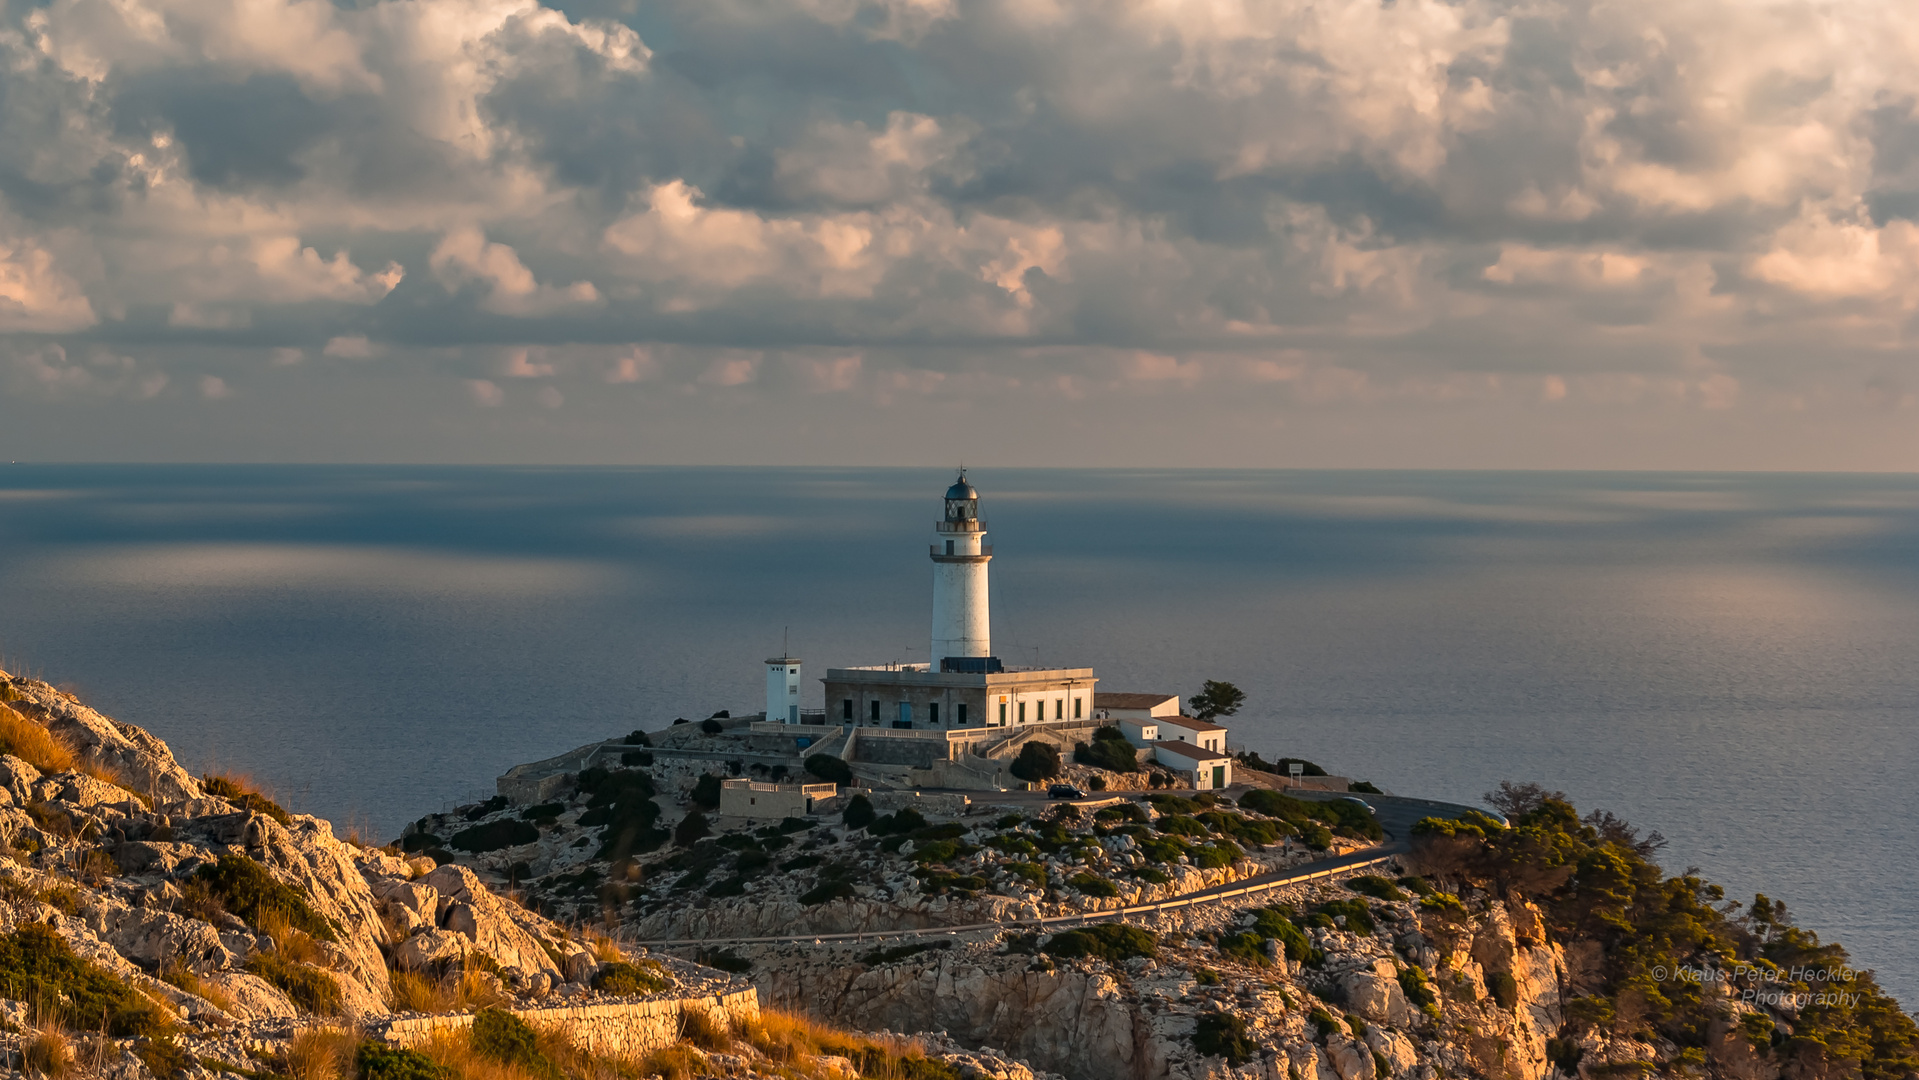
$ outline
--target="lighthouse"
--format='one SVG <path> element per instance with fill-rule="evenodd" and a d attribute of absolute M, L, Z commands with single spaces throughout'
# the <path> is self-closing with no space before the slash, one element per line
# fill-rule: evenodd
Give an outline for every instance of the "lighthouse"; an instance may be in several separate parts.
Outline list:
<path fill-rule="evenodd" d="M 932 670 L 983 672 L 999 667 L 991 658 L 988 571 L 993 549 L 983 543 L 985 528 L 978 515 L 978 492 L 966 479 L 963 471 L 945 494 L 943 516 L 936 524 L 935 542 L 929 552 L 934 565 L 934 587 L 930 663 Z"/>

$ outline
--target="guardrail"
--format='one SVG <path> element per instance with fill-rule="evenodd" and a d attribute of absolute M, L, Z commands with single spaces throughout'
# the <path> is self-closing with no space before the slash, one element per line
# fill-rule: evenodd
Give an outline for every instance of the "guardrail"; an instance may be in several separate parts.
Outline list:
<path fill-rule="evenodd" d="M 1014 929 L 1041 929 L 1114 920 L 1136 915 L 1156 914 L 1204 903 L 1252 895 L 1391 862 L 1403 852 L 1395 851 L 1375 857 L 1227 889 L 1218 887 L 1159 902 L 1095 912 L 999 922 L 845 933 L 639 941 L 631 943 L 652 948 L 763 944 L 808 941 L 814 943 L 845 942 L 854 943 Z"/>

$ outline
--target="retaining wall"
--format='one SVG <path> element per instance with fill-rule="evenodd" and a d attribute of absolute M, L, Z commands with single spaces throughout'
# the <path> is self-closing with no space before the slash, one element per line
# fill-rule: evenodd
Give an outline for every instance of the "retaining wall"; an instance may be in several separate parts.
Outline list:
<path fill-rule="evenodd" d="M 757 989 L 748 988 L 696 998 L 674 998 L 574 1005 L 556 1004 L 508 1011 L 539 1029 L 559 1028 L 575 1043 L 591 1053 L 612 1056 L 641 1054 L 674 1044 L 682 1037 L 682 1012 L 701 1012 L 728 1026 L 755 1019 L 760 1015 Z M 393 1046 L 414 1047 L 428 1042 L 435 1033 L 470 1029 L 474 1013 L 399 1018 L 370 1032 Z"/>

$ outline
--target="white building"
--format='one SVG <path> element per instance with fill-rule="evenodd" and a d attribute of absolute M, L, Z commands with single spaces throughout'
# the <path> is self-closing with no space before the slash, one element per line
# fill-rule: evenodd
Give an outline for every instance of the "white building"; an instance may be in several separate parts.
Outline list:
<path fill-rule="evenodd" d="M 1230 786 L 1233 781 L 1232 775 L 1233 759 L 1223 752 L 1205 749 L 1188 742 L 1162 740 L 1152 745 L 1153 761 L 1181 776 L 1191 787 L 1202 790 L 1217 790 Z"/>
<path fill-rule="evenodd" d="M 1182 712 L 1178 695 L 1138 693 L 1102 692 L 1097 695 L 1094 703 L 1097 714 L 1101 719 L 1124 720 L 1147 720 L 1160 717 L 1177 716 Z"/>
<path fill-rule="evenodd" d="M 993 549 L 984 543 L 985 527 L 978 515 L 978 492 L 966 480 L 963 472 L 945 494 L 943 518 L 936 523 L 935 542 L 929 551 L 934 564 L 934 581 L 930 665 L 938 670 L 987 671 L 980 663 L 950 663 L 955 660 L 983 661 L 992 659 L 990 627 L 988 569 Z"/>
<path fill-rule="evenodd" d="M 1163 741 L 1185 742 L 1203 749 L 1219 753 L 1226 753 L 1226 736 L 1228 729 L 1224 726 L 1191 717 L 1177 715 L 1158 719 L 1159 739 Z"/>
<path fill-rule="evenodd" d="M 801 658 L 784 656 L 766 659 L 767 690 L 765 719 L 770 722 L 793 724 L 800 724 L 800 700 Z"/>

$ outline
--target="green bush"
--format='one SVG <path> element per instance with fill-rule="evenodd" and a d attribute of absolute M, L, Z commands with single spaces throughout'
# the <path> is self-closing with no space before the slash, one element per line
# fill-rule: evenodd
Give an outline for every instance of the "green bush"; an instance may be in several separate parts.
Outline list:
<path fill-rule="evenodd" d="M 824 861 L 821 856 L 813 854 L 803 854 L 780 864 L 781 871 L 789 873 L 819 866 Z"/>
<path fill-rule="evenodd" d="M 697 809 L 688 813 L 676 826 L 673 833 L 674 842 L 677 846 L 686 847 L 698 840 L 709 835 L 711 831 L 709 821 Z"/>
<path fill-rule="evenodd" d="M 649 994 L 663 992 L 671 987 L 672 982 L 657 965 L 643 966 L 623 961 L 614 961 L 602 965 L 593 978 L 591 984 L 593 988 L 610 994 L 625 995 Z"/>
<path fill-rule="evenodd" d="M 906 808 L 894 814 L 876 818 L 868 827 L 869 834 L 877 836 L 890 835 L 908 835 L 929 827 L 928 823 L 922 815 L 914 809 Z"/>
<path fill-rule="evenodd" d="M 1398 970 L 1397 978 L 1403 992 L 1409 1001 L 1429 1016 L 1436 1019 L 1439 1013 L 1437 996 L 1422 970 L 1418 967 L 1408 966 Z"/>
<path fill-rule="evenodd" d="M 1255 921 L 1251 931 L 1265 938 L 1278 940 L 1291 961 L 1316 966 L 1325 958 L 1312 944 L 1301 928 L 1295 924 L 1286 912 L 1276 908 L 1264 908 L 1255 912 Z"/>
<path fill-rule="evenodd" d="M 865 828 L 875 820 L 877 815 L 872 803 L 866 795 L 856 795 L 849 801 L 842 814 L 842 822 L 849 829 Z"/>
<path fill-rule="evenodd" d="M 1516 1008 L 1518 1000 L 1518 990 L 1516 980 L 1510 972 L 1501 971 L 1488 974 L 1486 981 L 1490 995 L 1502 1010 L 1511 1011 Z"/>
<path fill-rule="evenodd" d="M 1191 848 L 1187 856 L 1195 867 L 1205 869 L 1229 867 L 1245 857 L 1242 849 L 1229 841 L 1220 840 L 1208 845 Z"/>
<path fill-rule="evenodd" d="M 566 808 L 564 803 L 547 803 L 524 808 L 519 815 L 522 820 L 532 822 L 537 822 L 541 819 L 556 819 Z"/>
<path fill-rule="evenodd" d="M 877 966 L 882 964 L 895 962 L 926 952 L 946 949 L 951 947 L 953 941 L 949 939 L 910 943 L 865 954 L 860 958 L 860 962 L 868 966 Z"/>
<path fill-rule="evenodd" d="M 1149 819 L 1143 808 L 1137 804 L 1128 802 L 1100 808 L 1093 814 L 1095 822 L 1108 822 L 1123 821 L 1142 825 L 1147 824 Z"/>
<path fill-rule="evenodd" d="M 653 746 L 649 736 L 644 730 L 633 730 L 623 740 L 624 745 L 647 747 Z"/>
<path fill-rule="evenodd" d="M 536 1076 L 559 1078 L 560 1072 L 538 1048 L 538 1035 L 530 1025 L 515 1015 L 496 1008 L 487 1008 L 475 1014 L 469 1032 L 470 1044 L 475 1053 L 501 1063 L 520 1066 Z"/>
<path fill-rule="evenodd" d="M 262 952 L 251 955 L 244 964 L 246 970 L 279 989 L 296 1005 L 310 1013 L 321 1015 L 337 1015 L 341 1010 L 343 998 L 339 985 L 330 974 L 314 967 L 289 961 L 277 953 Z"/>
<path fill-rule="evenodd" d="M 315 912 L 300 893 L 276 879 L 259 864 L 243 856 L 230 853 L 220 855 L 215 863 L 201 866 L 193 878 L 205 883 L 224 909 L 238 916 L 258 930 L 263 913 L 277 912 L 292 926 L 318 940 L 337 941 L 337 932 L 330 922 Z M 532 830 L 536 838 L 539 832 L 530 826 L 522 826 Z"/>
<path fill-rule="evenodd" d="M 204 791 L 235 803 L 244 809 L 270 817 L 283 826 L 291 826 L 290 815 L 283 807 L 260 793 L 248 790 L 226 776 L 208 775 L 202 777 L 201 784 Z"/>
<path fill-rule="evenodd" d="M 722 733 L 724 729 L 724 725 L 716 718 L 708 718 L 701 721 L 699 725 L 702 732 L 706 734 L 713 735 Z"/>
<path fill-rule="evenodd" d="M 1058 777 L 1062 770 L 1060 758 L 1057 749 L 1047 742 L 1036 740 L 1025 743 L 1008 770 L 1015 778 L 1030 782 L 1043 782 Z"/>
<path fill-rule="evenodd" d="M 453 835 L 449 842 L 453 848 L 472 853 L 483 853 L 537 841 L 540 835 L 538 828 L 528 822 L 510 819 L 503 819 L 469 827 Z"/>
<path fill-rule="evenodd" d="M 695 807 L 707 810 L 717 809 L 720 804 L 722 783 L 720 776 L 710 773 L 703 773 L 697 780 L 689 796 L 690 800 Z"/>
<path fill-rule="evenodd" d="M 1319 1038 L 1323 1040 L 1339 1030 L 1340 1024 L 1329 1012 L 1322 1008 L 1316 1007 L 1309 1013 L 1309 1022 L 1313 1024 L 1317 1031 Z"/>
<path fill-rule="evenodd" d="M 1152 932 L 1123 924 L 1108 923 L 1062 931 L 1054 936 L 1043 948 L 1044 953 L 1064 958 L 1089 957 L 1118 962 L 1135 957 L 1151 957 L 1156 955 L 1157 937 Z"/>
<path fill-rule="evenodd" d="M 596 859 L 616 861 L 658 849 L 670 839 L 670 833 L 655 826 L 661 812 L 653 797 L 658 793 L 647 773 L 631 770 L 610 770 L 598 767 L 582 771 L 577 782 L 580 793 L 587 796 L 587 808 L 577 823 L 584 829 L 605 825 Z"/>
<path fill-rule="evenodd" d="M 1376 875 L 1365 875 L 1348 880 L 1345 884 L 1349 890 L 1385 901 L 1394 902 L 1408 899 L 1407 894 L 1400 890 L 1391 879 Z"/>
<path fill-rule="evenodd" d="M 1073 759 L 1080 764 L 1115 772 L 1137 772 L 1139 767 L 1135 748 L 1121 736 L 1118 740 L 1096 737 L 1091 743 L 1077 743 Z M 1111 730 L 1103 727 L 1100 731 Z"/>
<path fill-rule="evenodd" d="M 1266 939 L 1257 933 L 1250 931 L 1244 931 L 1223 936 L 1219 941 L 1217 947 L 1222 955 L 1256 966 L 1267 966 L 1272 962 L 1265 949 Z"/>
<path fill-rule="evenodd" d="M 1073 875 L 1068 882 L 1076 889 L 1087 896 L 1105 898 L 1117 898 L 1120 894 L 1118 887 L 1112 882 L 1084 872 Z"/>
<path fill-rule="evenodd" d="M 1047 874 L 1043 866 L 1037 863 L 1021 861 L 1006 864 L 1005 869 L 1013 875 L 1040 887 L 1046 886 L 1048 882 Z"/>
<path fill-rule="evenodd" d="M 1250 1036 L 1245 1021 L 1237 1015 L 1221 1011 L 1214 1011 L 1200 1016 L 1191 1043 L 1202 1054 L 1224 1058 L 1230 1065 L 1237 1066 L 1252 1060 L 1257 1048 Z"/>
<path fill-rule="evenodd" d="M 743 974 L 751 971 L 753 964 L 751 960 L 725 950 L 713 950 L 701 954 L 699 962 L 711 967 L 734 974 Z"/>
<path fill-rule="evenodd" d="M 1211 835 L 1211 830 L 1196 818 L 1182 815 L 1167 815 L 1158 819 L 1154 826 L 1162 833 L 1205 839 Z"/>
<path fill-rule="evenodd" d="M 1351 781 L 1348 786 L 1348 793 L 1376 794 L 1381 795 L 1385 794 L 1380 788 L 1368 781 Z"/>
<path fill-rule="evenodd" d="M 1376 933 L 1376 927 L 1370 910 L 1364 901 L 1356 899 L 1329 901 L 1318 906 L 1318 913 L 1335 920 L 1343 915 L 1345 922 L 1345 929 L 1353 933 L 1370 936 Z"/>
<path fill-rule="evenodd" d="M 854 784 L 854 775 L 849 765 L 839 757 L 823 754 L 816 754 L 806 758 L 804 762 L 805 770 L 823 781 L 830 782 L 843 787 Z"/>
<path fill-rule="evenodd" d="M 63 938 L 48 925 L 23 921 L 13 932 L 0 937 L 0 984 L 7 998 L 30 1003 L 43 1002 L 59 1009 L 65 1021 L 79 1028 L 96 1030 L 104 1022 L 109 1034 L 119 1037 L 160 1037 L 172 1028 L 172 1018 L 150 999 L 93 962 L 74 953 Z"/>
<path fill-rule="evenodd" d="M 831 878 L 820 882 L 817 886 L 800 895 L 798 899 L 803 905 L 812 906 L 843 898 L 851 898 L 857 895 L 854 887 L 850 882 L 837 878 Z"/>
<path fill-rule="evenodd" d="M 453 1074 L 420 1052 L 408 1049 L 392 1047 L 373 1041 L 367 1041 L 361 1045 L 355 1056 L 354 1064 L 360 1080 L 450 1080 Z"/>
<path fill-rule="evenodd" d="M 136 1041 L 132 1049 L 135 1055 L 155 1078 L 172 1078 L 185 1071 L 194 1064 L 194 1059 L 176 1035 L 168 1034 Z"/>

